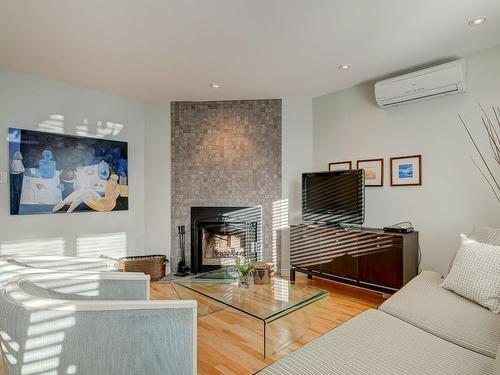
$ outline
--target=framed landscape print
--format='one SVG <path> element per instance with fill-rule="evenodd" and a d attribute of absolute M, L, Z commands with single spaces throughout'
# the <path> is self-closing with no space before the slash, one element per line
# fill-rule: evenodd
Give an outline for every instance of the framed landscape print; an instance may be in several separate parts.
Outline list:
<path fill-rule="evenodd" d="M 422 184 L 422 159 L 421 155 L 413 155 L 411 156 L 394 157 L 390 159 L 390 164 L 391 186 L 417 186 Z"/>
<path fill-rule="evenodd" d="M 124 142 L 99 138 L 94 138 L 10 128 L 8 138 L 9 142 L 10 208 L 12 215 L 68 213 L 83 211 L 107 211 L 128 210 L 128 143 Z"/>
<path fill-rule="evenodd" d="M 364 160 L 357 160 L 357 169 L 364 169 L 365 173 L 365 186 L 379 187 L 383 186 L 383 179 L 384 159 L 368 159 Z"/>
<path fill-rule="evenodd" d="M 337 162 L 329 163 L 329 171 L 348 170 L 352 169 L 352 162 L 350 161 L 344 161 L 340 162 Z"/>

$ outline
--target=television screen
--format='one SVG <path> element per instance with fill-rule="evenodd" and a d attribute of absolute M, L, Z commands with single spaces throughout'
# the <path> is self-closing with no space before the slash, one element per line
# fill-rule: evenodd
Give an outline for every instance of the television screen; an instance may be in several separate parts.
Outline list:
<path fill-rule="evenodd" d="M 303 208 L 303 220 L 310 222 L 324 222 L 332 224 L 338 224 L 342 223 L 351 224 L 362 224 L 364 221 L 364 175 L 362 170 L 349 170 L 342 171 L 311 173 L 304 173 L 302 180 Z"/>

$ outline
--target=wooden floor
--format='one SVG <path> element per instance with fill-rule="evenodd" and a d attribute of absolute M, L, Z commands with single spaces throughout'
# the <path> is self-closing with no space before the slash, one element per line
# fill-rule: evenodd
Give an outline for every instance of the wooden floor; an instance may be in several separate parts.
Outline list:
<path fill-rule="evenodd" d="M 297 283 L 309 284 L 326 290 L 330 293 L 317 308 L 317 314 L 303 338 L 267 359 L 263 358 L 262 353 L 257 349 L 259 345 L 255 338 L 247 335 L 249 320 L 230 308 L 198 318 L 198 374 L 253 374 L 292 351 L 297 349 L 347 320 L 370 308 L 377 308 L 384 300 L 381 295 L 371 292 L 325 280 L 316 279 L 311 281 L 305 277 L 297 276 Z M 156 283 L 151 286 L 151 298 L 156 299 L 171 299 L 177 297 L 170 285 Z"/>
<path fill-rule="evenodd" d="M 253 374 L 292 351 L 297 349 L 347 320 L 370 308 L 376 308 L 383 302 L 383 298 L 378 294 L 325 280 L 316 279 L 311 281 L 305 277 L 297 276 L 297 283 L 309 284 L 326 290 L 330 293 L 317 308 L 317 313 L 304 337 L 297 342 L 268 358 L 264 359 L 258 348 L 260 343 L 252 335 L 248 335 L 248 328 L 249 320 L 240 313 L 228 308 L 202 317 L 198 319 L 198 374 Z M 177 295 L 170 285 L 164 284 L 152 283 L 151 288 L 151 299 L 178 299 Z M 0 364 L 0 375 L 4 374 L 1 362 Z"/>

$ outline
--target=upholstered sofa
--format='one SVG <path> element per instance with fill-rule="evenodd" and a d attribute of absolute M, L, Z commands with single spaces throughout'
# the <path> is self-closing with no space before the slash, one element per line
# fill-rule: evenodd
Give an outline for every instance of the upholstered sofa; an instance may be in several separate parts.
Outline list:
<path fill-rule="evenodd" d="M 302 375 L 306 374 L 359 375 L 375 374 L 380 375 L 485 375 L 500 374 L 500 316 L 481 306 L 441 287 L 442 278 L 437 272 L 424 271 L 382 304 L 378 310 L 369 310 L 351 319 L 314 341 L 274 363 L 261 371 L 260 375 Z M 481 242 L 500 245 L 500 229 L 479 228 L 469 236 Z"/>
<path fill-rule="evenodd" d="M 103 374 L 110 375 L 133 374 L 196 374 L 196 301 L 149 301 L 149 276 L 114 272 L 94 273 L 56 272 L 20 274 L 8 281 L 0 291 L 0 339 L 6 374 Z"/>

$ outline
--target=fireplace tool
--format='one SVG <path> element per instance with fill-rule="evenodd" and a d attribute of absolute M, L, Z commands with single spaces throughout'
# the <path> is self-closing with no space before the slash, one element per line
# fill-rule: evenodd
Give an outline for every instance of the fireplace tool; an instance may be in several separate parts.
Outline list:
<path fill-rule="evenodd" d="M 185 225 L 181 225 L 177 227 L 177 228 L 179 239 L 179 246 L 181 255 L 181 259 L 179 263 L 178 264 L 178 269 L 176 274 L 174 275 L 179 276 L 184 276 L 188 275 L 190 271 L 188 266 L 186 265 L 185 248 Z"/>

